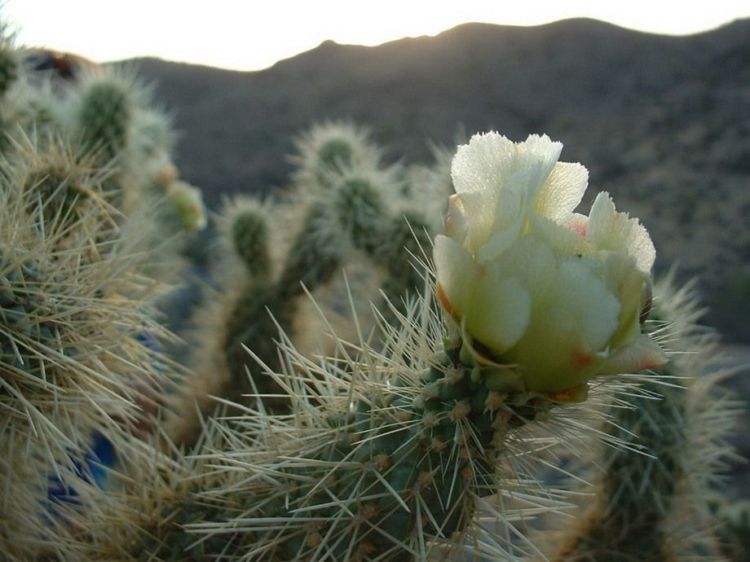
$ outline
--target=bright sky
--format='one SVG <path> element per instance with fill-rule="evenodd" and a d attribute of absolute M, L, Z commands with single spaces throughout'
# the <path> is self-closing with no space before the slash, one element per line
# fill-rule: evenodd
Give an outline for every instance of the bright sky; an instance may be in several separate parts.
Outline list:
<path fill-rule="evenodd" d="M 326 39 L 348 44 L 374 45 L 406 36 L 433 35 L 459 24 L 472 21 L 512 25 L 535 25 L 571 17 L 592 17 L 632 29 L 669 34 L 686 34 L 707 30 L 741 17 L 750 17 L 750 2 L 746 0 L 716 0 L 693 2 L 682 0 L 414 0 L 347 0 L 213 0 L 198 2 L 187 0 L 7 0 L 0 13 L 17 33 L 17 44 L 45 47 L 77 53 L 99 62 L 142 56 L 155 56 L 166 59 L 243 70 L 261 70 L 279 60 L 313 48 Z"/>

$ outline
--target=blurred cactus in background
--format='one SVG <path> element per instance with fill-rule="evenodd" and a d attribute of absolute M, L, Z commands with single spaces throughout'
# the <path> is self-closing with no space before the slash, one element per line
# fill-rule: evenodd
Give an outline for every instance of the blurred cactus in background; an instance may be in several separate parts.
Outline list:
<path fill-rule="evenodd" d="M 716 485 L 728 454 L 725 436 L 738 405 L 715 390 L 713 335 L 695 327 L 698 311 L 688 294 L 658 283 L 651 299 L 653 247 L 647 230 L 601 193 L 588 216 L 574 212 L 587 187 L 588 173 L 582 165 L 557 162 L 563 145 L 539 135 L 517 144 L 495 133 L 475 136 L 456 153 L 436 149 L 434 166 L 388 165 L 366 130 L 347 123 L 318 124 L 298 138 L 290 187 L 263 201 L 246 195 L 227 202 L 217 217 L 216 257 L 185 355 L 171 359 L 163 346 L 176 338 L 158 322 L 163 297 L 190 273 L 181 254 L 208 221 L 199 189 L 181 180 L 172 159 L 171 123 L 133 73 L 41 51 L 18 52 L 8 37 L 0 43 L 0 481 L 0 552 L 4 560 L 176 561 L 181 560 L 535 560 L 553 551 L 558 560 L 718 560 L 717 521 L 727 513 Z M 596 501 L 572 529 L 535 538 L 534 523 L 569 509 L 577 486 L 554 486 L 538 476 L 538 467 L 554 467 L 564 455 L 588 458 L 573 476 L 595 482 Z"/>
<path fill-rule="evenodd" d="M 246 347 L 252 349 L 262 362 L 277 371 L 280 367 L 277 342 L 279 328 L 289 334 L 294 344 L 308 356 L 331 354 L 336 347 L 331 331 L 342 339 L 355 340 L 358 336 L 351 314 L 360 318 L 359 330 L 370 333 L 375 321 L 366 322 L 371 304 L 384 303 L 382 293 L 401 310 L 407 298 L 421 291 L 425 283 L 412 264 L 426 255 L 439 218 L 425 216 L 417 200 L 409 195 L 407 181 L 399 176 L 399 169 L 381 164 L 380 150 L 369 141 L 367 132 L 346 124 L 327 124 L 315 127 L 298 141 L 297 169 L 291 188 L 277 199 L 262 202 L 246 197 L 227 204 L 220 220 L 224 248 L 216 270 L 223 294 L 214 297 L 213 312 L 201 312 L 195 379 L 187 381 L 171 425 L 177 442 L 190 442 L 200 428 L 196 414 L 216 406 L 199 399 L 202 405 L 197 412 L 192 405 L 196 395 L 216 394 L 235 402 L 244 402 L 243 395 L 262 393 L 266 408 L 273 413 L 289 412 L 287 392 L 248 357 Z M 432 197 L 444 200 L 448 194 L 435 192 Z"/>

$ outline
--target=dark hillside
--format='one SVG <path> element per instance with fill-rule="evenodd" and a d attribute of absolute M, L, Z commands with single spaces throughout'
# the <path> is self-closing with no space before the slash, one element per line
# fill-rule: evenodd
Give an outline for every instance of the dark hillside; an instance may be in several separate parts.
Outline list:
<path fill-rule="evenodd" d="M 175 113 L 177 127 L 183 134 L 177 156 L 185 178 L 204 187 L 209 204 L 215 207 L 223 193 L 269 190 L 285 183 L 289 168 L 284 156 L 292 151 L 292 137 L 318 120 L 345 118 L 370 126 L 376 140 L 392 149 L 391 156 L 413 161 L 429 161 L 428 139 L 449 146 L 461 127 L 469 132 L 495 129 L 519 141 L 532 132 L 544 132 L 565 143 L 564 160 L 585 162 L 591 172 L 592 191 L 606 189 L 614 194 L 621 207 L 641 216 L 655 239 L 663 268 L 679 261 L 684 276 L 700 274 L 713 320 L 732 339 L 750 341 L 750 324 L 743 320 L 750 312 L 750 90 L 750 20 L 741 20 L 711 32 L 682 38 L 634 32 L 593 20 L 575 19 L 533 28 L 465 24 L 434 37 L 407 38 L 375 47 L 345 46 L 330 42 L 260 72 L 240 73 L 146 59 L 137 61 L 142 75 L 157 82 L 160 99 Z"/>

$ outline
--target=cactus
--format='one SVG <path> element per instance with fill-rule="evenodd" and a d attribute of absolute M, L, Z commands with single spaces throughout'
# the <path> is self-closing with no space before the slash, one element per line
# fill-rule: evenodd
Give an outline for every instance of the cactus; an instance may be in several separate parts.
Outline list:
<path fill-rule="evenodd" d="M 297 167 L 294 177 L 295 183 L 306 185 L 314 184 L 323 189 L 331 186 L 341 174 L 351 170 L 363 170 L 367 172 L 380 169 L 382 154 L 380 149 L 371 142 L 367 131 L 348 122 L 328 122 L 313 127 L 307 132 L 297 138 L 295 143 L 297 155 L 291 159 Z"/>
<path fill-rule="evenodd" d="M 250 274 L 254 277 L 262 279 L 267 278 L 270 274 L 271 267 L 268 243 L 268 227 L 263 209 L 250 203 L 246 208 L 238 208 L 236 215 L 231 222 L 231 239 L 235 251 L 240 258 Z"/>
<path fill-rule="evenodd" d="M 677 291 L 670 276 L 657 285 L 654 298 L 654 328 L 671 356 L 671 362 L 662 370 L 663 380 L 643 383 L 644 396 L 633 397 L 620 392 L 615 395 L 622 405 L 614 411 L 614 419 L 606 431 L 629 445 L 623 449 L 604 448 L 595 463 L 603 467 L 603 474 L 597 478 L 596 503 L 561 541 L 555 560 L 565 561 L 590 560 L 627 561 L 644 559 L 667 561 L 689 559 L 721 559 L 716 536 L 712 530 L 717 526 L 709 511 L 710 504 L 715 501 L 724 465 L 732 450 L 727 443 L 727 436 L 739 411 L 739 404 L 716 387 L 716 382 L 729 373 L 713 368 L 717 358 L 715 335 L 695 324 L 701 313 L 689 285 Z"/>
<path fill-rule="evenodd" d="M 309 354 L 325 353 L 332 348 L 323 335 L 326 331 L 315 308 L 320 306 L 342 337 L 355 338 L 346 297 L 348 289 L 355 295 L 356 307 L 366 318 L 370 301 L 381 301 L 380 289 L 396 304 L 403 307 L 403 298 L 424 283 L 411 264 L 429 247 L 428 222 L 396 181 L 396 169 L 379 167 L 379 150 L 368 144 L 366 133 L 352 126 L 328 125 L 313 129 L 298 142 L 301 153 L 294 192 L 282 201 L 262 203 L 242 199 L 225 210 L 223 233 L 229 248 L 222 269 L 222 286 L 232 295 L 217 305 L 214 313 L 201 321 L 218 331 L 199 338 L 205 343 L 199 359 L 198 378 L 205 376 L 214 379 L 186 383 L 186 391 L 176 402 L 176 419 L 186 421 L 174 436 L 179 442 L 198 427 L 193 405 L 196 399 L 203 404 L 200 410 L 207 415 L 208 402 L 194 394 L 202 389 L 236 402 L 243 400 L 241 395 L 257 392 L 265 396 L 266 408 L 277 413 L 288 411 L 289 401 L 280 385 L 250 365 L 254 380 L 248 382 L 246 346 L 251 347 L 264 363 L 279 368 L 275 335 L 279 327 L 294 334 L 294 341 Z M 239 258 L 245 267 L 226 266 L 227 262 Z M 345 288 L 342 270 L 346 271 L 349 289 Z M 334 146 L 339 156 L 330 157 Z"/>
<path fill-rule="evenodd" d="M 586 397 L 588 386 L 578 384 L 580 374 L 570 373 L 568 386 L 530 389 L 524 365 L 506 364 L 478 339 L 467 334 L 464 321 L 455 323 L 438 315 L 428 290 L 403 313 L 395 304 L 380 314 L 379 332 L 372 337 L 355 321 L 358 345 L 337 338 L 337 349 L 329 358 L 313 359 L 294 345 L 294 334 L 280 336 L 279 359 L 271 365 L 250 339 L 248 348 L 275 387 L 271 396 L 262 394 L 269 387 L 255 376 L 250 380 L 258 399 L 218 426 L 230 445 L 226 450 L 199 455 L 209 459 L 221 486 L 189 494 L 204 508 L 205 522 L 188 524 L 189 513 L 178 512 L 186 530 L 203 536 L 194 545 L 224 545 L 225 550 L 208 555 L 253 560 L 422 560 L 457 550 L 506 558 L 524 550 L 503 536 L 510 532 L 502 497 L 517 486 L 530 498 L 531 492 L 518 482 L 504 478 L 501 466 L 521 463 L 536 445 L 526 432 L 553 419 L 557 410 Z M 643 279 L 633 258 L 629 292 L 622 295 L 628 306 L 612 328 L 619 341 L 633 341 L 629 352 L 612 351 L 613 363 L 605 371 L 628 364 L 644 366 L 661 360 L 639 334 L 622 335 L 627 328 L 637 328 Z M 369 256 L 383 239 L 360 227 L 379 211 L 379 201 L 366 182 L 348 183 L 344 199 L 332 183 L 324 192 L 350 205 L 355 199 L 357 213 L 343 212 L 352 246 Z M 635 221 L 612 210 L 591 217 L 593 238 L 600 221 L 619 221 L 619 234 L 607 239 L 607 261 L 623 239 L 648 268 L 650 242 Z M 247 224 L 231 231 L 251 242 L 252 255 L 266 256 L 258 251 L 263 213 L 237 213 Z M 446 261 L 437 266 L 448 289 L 437 288 L 440 300 L 447 313 L 459 321 L 457 292 Z M 503 529 L 494 533 L 476 518 L 485 509 Z M 289 401 L 290 411 L 273 412 L 273 400 L 281 396 Z M 574 367 L 588 370 L 576 350 Z M 316 212 L 345 207 L 335 205 L 322 208 L 310 205 Z M 532 141 L 546 147 L 555 148 L 548 140 Z M 399 321 L 396 328 L 386 318 L 391 315 Z M 288 320 L 283 316 L 277 323 L 283 328 Z M 625 264 L 616 265 L 622 274 Z M 281 268 L 281 280 L 288 263 Z"/>
<path fill-rule="evenodd" d="M 141 189 L 141 183 L 120 164 L 101 161 L 102 152 L 89 143 L 73 117 L 76 82 L 52 87 L 46 77 L 26 75 L 13 83 L 0 102 L 5 126 L 3 152 L 0 162 L 0 412 L 0 484 L 4 491 L 0 504 L 0 549 L 7 560 L 77 559 L 86 546 L 80 530 L 103 513 L 112 500 L 103 490 L 111 484 L 107 466 L 126 458 L 134 463 L 144 451 L 141 436 L 149 430 L 169 375 L 181 369 L 156 349 L 153 342 L 167 341 L 170 334 L 155 321 L 157 301 L 164 287 L 144 273 L 150 264 L 168 257 L 143 251 L 147 247 L 163 251 L 164 245 L 154 247 L 148 233 L 156 226 L 136 207 L 123 208 L 121 195 L 124 189 Z M 181 230 L 202 226 L 202 205 L 194 188 L 170 182 L 168 202 L 178 215 Z M 145 156 L 139 161 L 131 157 L 127 165 L 143 169 L 149 167 Z M 109 136 L 118 150 L 127 149 Z"/>
<path fill-rule="evenodd" d="M 93 78 L 87 81 L 81 95 L 78 120 L 84 146 L 99 153 L 104 163 L 117 157 L 128 144 L 134 103 L 131 97 L 132 87 L 122 81 L 112 77 L 104 76 L 100 78 Z"/>
<path fill-rule="evenodd" d="M 505 537 L 514 530 L 504 497 L 525 497 L 517 513 L 530 517 L 544 511 L 544 493 L 518 473 L 509 478 L 502 468 L 518 462 L 521 471 L 539 442 L 530 429 L 547 421 L 565 400 L 527 392 L 491 390 L 486 370 L 494 369 L 473 360 L 456 332 L 446 338 L 445 327 L 426 296 L 411 305 L 405 316 L 393 308 L 400 321 L 398 328 L 381 323 L 387 339 L 382 351 L 341 342 L 340 360 L 314 362 L 295 350 L 288 338 L 281 343 L 286 368 L 273 379 L 291 396 L 293 416 L 271 416 L 260 410 L 246 410 L 240 419 L 223 422 L 221 433 L 229 436 L 230 448 L 210 455 L 210 465 L 224 467 L 217 475 L 223 486 L 196 493 L 197 501 L 212 513 L 204 521 L 187 524 L 187 530 L 223 545 L 237 545 L 224 555 L 229 559 L 268 560 L 425 560 L 455 551 L 506 559 L 535 552 L 526 544 L 517 545 Z M 477 516 L 488 512 L 497 528 L 487 528 Z"/>
<path fill-rule="evenodd" d="M 216 272 L 218 290 L 206 289 L 210 306 L 200 312 L 195 374 L 184 371 L 157 349 L 168 334 L 155 320 L 162 285 L 155 279 L 188 234 L 205 226 L 206 218 L 198 190 L 177 178 L 169 121 L 135 79 L 91 64 L 56 81 L 21 66 L 10 41 L 0 44 L 0 107 L 4 138 L 0 165 L 0 550 L 10 562 L 25 560 L 317 560 L 529 559 L 543 555 L 526 533 L 536 517 L 565 509 L 568 495 L 537 480 L 533 466 L 557 463 L 560 448 L 600 450 L 593 439 L 606 441 L 596 504 L 555 550 L 559 560 L 674 560 L 718 557 L 707 506 L 719 503 L 712 488 L 726 451 L 722 436 L 737 405 L 713 389 L 717 375 L 689 382 L 687 377 L 710 366 L 712 338 L 695 327 L 697 312 L 684 291 L 672 296 L 659 286 L 654 303 L 655 318 L 648 319 L 647 294 L 654 251 L 645 229 L 600 193 L 588 218 L 572 212 L 588 182 L 583 166 L 556 162 L 562 145 L 534 135 L 518 145 L 494 133 L 474 137 L 452 160 L 438 151 L 434 169 L 384 165 L 382 152 L 363 129 L 340 122 L 316 126 L 298 140 L 291 190 L 274 200 L 235 199 L 220 218 L 223 250 Z M 446 234 L 432 239 L 447 207 Z M 657 373 L 615 376 L 652 367 Z M 168 398 L 170 411 L 156 412 Z"/>
<path fill-rule="evenodd" d="M 1 507 L 5 526 L 0 549 L 19 561 L 31 559 L 36 548 L 51 548 L 43 538 L 68 528 L 64 521 L 75 517 L 76 504 L 84 503 L 96 487 L 93 469 L 80 460 L 92 456 L 92 436 L 98 434 L 115 443 L 146 421 L 141 411 L 150 401 L 145 389 L 163 384 L 156 366 L 168 364 L 137 339 L 144 330 L 156 336 L 164 332 L 153 320 L 153 295 L 158 286 L 135 274 L 142 260 L 129 241 L 112 238 L 112 219 L 96 206 L 87 207 L 75 220 L 63 221 L 56 214 L 50 221 L 35 211 L 36 192 L 25 188 L 22 179 L 10 174 L 0 185 L 0 371 L 0 402 L 3 412 L 0 475 L 4 489 L 14 489 L 14 494 L 4 494 Z M 103 198 L 91 182 L 90 198 Z"/>
<path fill-rule="evenodd" d="M 731 503 L 716 501 L 711 507 L 721 525 L 717 531 L 719 536 L 721 552 L 730 560 L 746 560 L 747 554 L 750 550 L 750 500 L 741 500 Z"/>
<path fill-rule="evenodd" d="M 0 98 L 6 95 L 14 83 L 18 80 L 20 73 L 20 62 L 18 54 L 13 45 L 13 39 L 8 33 L 5 25 L 2 25 L 0 32 Z"/>

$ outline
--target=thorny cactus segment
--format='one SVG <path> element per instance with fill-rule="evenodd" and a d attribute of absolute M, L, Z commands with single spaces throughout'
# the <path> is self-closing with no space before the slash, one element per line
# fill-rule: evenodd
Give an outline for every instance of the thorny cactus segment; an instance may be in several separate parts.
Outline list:
<path fill-rule="evenodd" d="M 640 329 L 640 318 L 655 252 L 646 229 L 625 213 L 618 213 L 607 193 L 599 194 L 588 217 L 573 212 L 587 187 L 588 173 L 580 164 L 557 163 L 562 145 L 534 135 L 518 145 L 495 133 L 474 136 L 468 145 L 460 146 L 451 168 L 457 194 L 452 196 L 446 220 L 447 236 L 437 236 L 434 251 L 441 304 L 461 327 L 466 342 L 487 362 L 501 366 L 491 382 L 498 389 L 518 387 L 541 392 L 574 392 L 598 373 L 638 372 L 664 363 L 663 352 Z"/>
<path fill-rule="evenodd" d="M 340 138 L 331 138 L 323 143 L 318 150 L 318 158 L 322 166 L 336 170 L 341 171 L 352 165 L 353 155 L 353 149 L 346 139 Z"/>
<path fill-rule="evenodd" d="M 92 451 L 91 435 L 100 434 L 117 447 L 147 426 L 149 413 L 156 409 L 155 396 L 169 362 L 139 339 L 144 332 L 158 339 L 165 333 L 153 319 L 153 301 L 158 285 L 139 274 L 145 257 L 136 250 L 139 242 L 111 239 L 111 218 L 101 215 L 101 208 L 91 207 L 73 222 L 45 221 L 28 211 L 28 193 L 16 182 L 0 181 L 0 409 L 3 413 L 0 446 L 0 487 L 13 492 L 0 494 L 0 510 L 3 527 L 0 536 L 0 550 L 12 560 L 43 559 L 42 553 L 63 551 L 70 539 L 63 529 L 68 521 L 76 520 L 77 511 L 97 505 L 96 469 L 87 465 Z M 107 235 L 101 240 L 102 228 Z"/>
<path fill-rule="evenodd" d="M 36 354 L 40 351 L 28 350 L 27 345 L 38 345 L 40 349 L 56 346 L 62 340 L 59 329 L 63 326 L 54 316 L 53 302 L 58 296 L 53 292 L 47 293 L 38 289 L 44 285 L 47 272 L 39 271 L 38 266 L 33 257 L 0 244 L 0 325 L 4 328 L 0 334 L 0 365 L 20 370 L 38 380 L 36 384 L 40 386 L 46 376 L 44 361 Z M 9 382 L 11 378 L 7 372 L 3 378 Z"/>
<path fill-rule="evenodd" d="M 86 84 L 81 96 L 78 121 L 84 145 L 89 149 L 99 153 L 104 163 L 120 155 L 128 142 L 135 108 L 131 89 L 123 79 L 106 75 L 92 78 Z"/>
<path fill-rule="evenodd" d="M 39 226 L 46 224 L 48 229 L 70 228 L 74 225 L 82 225 L 82 218 L 88 216 L 106 223 L 108 218 L 113 225 L 115 212 L 112 202 L 118 197 L 111 181 L 112 171 L 96 165 L 93 158 L 79 155 L 60 138 L 48 138 L 45 143 L 22 135 L 15 139 L 15 151 L 7 156 L 2 174 L 6 182 L 14 184 L 14 188 L 21 190 L 27 213 L 36 217 Z"/>
<path fill-rule="evenodd" d="M 419 270 L 415 265 L 430 247 L 432 242 L 432 236 L 429 224 L 423 214 L 417 211 L 406 211 L 400 216 L 393 216 L 381 226 L 385 243 L 381 245 L 375 257 L 380 264 L 384 265 L 388 273 L 382 289 L 389 301 L 395 304 L 402 312 L 404 308 L 404 298 L 423 288 L 425 281 Z"/>
<path fill-rule="evenodd" d="M 262 271 L 248 282 L 233 306 L 231 317 L 227 318 L 224 347 L 234 389 L 229 395 L 237 401 L 241 401 L 241 394 L 252 392 L 247 380 L 247 357 L 244 345 L 250 343 L 264 362 L 278 367 L 278 355 L 274 336 L 280 326 L 284 329 L 288 329 L 296 312 L 297 300 L 304 292 L 305 288 L 312 290 L 332 277 L 338 270 L 340 263 L 337 250 L 341 243 L 330 226 L 328 209 L 313 205 L 287 256 L 278 280 L 274 281 L 262 275 Z M 253 221 L 249 224 L 250 216 L 244 213 L 239 216 L 241 228 L 235 231 L 236 221 L 233 226 L 235 247 L 244 253 L 253 249 L 263 253 L 256 254 L 256 260 L 245 263 L 251 272 L 261 264 L 268 251 L 267 246 L 247 247 L 247 243 L 262 243 L 263 223 Z M 267 403 L 271 410 L 278 412 L 279 408 L 289 404 L 280 386 L 269 377 L 261 374 L 254 380 L 258 391 L 268 396 Z M 243 246 L 237 246 L 237 242 L 242 242 Z M 243 236 L 242 241 L 235 236 Z M 272 394 L 279 395 L 271 399 Z"/>
<path fill-rule="evenodd" d="M 71 409 L 94 405 L 89 430 L 95 430 L 104 412 L 126 419 L 134 417 L 136 408 L 133 379 L 147 380 L 154 375 L 151 364 L 156 357 L 135 339 L 144 329 L 156 334 L 163 332 L 150 317 L 151 302 L 158 285 L 142 280 L 131 272 L 143 259 L 125 243 L 118 244 L 109 239 L 98 242 L 101 227 L 109 234 L 110 222 L 100 215 L 100 209 L 91 208 L 74 223 L 51 222 L 39 224 L 39 218 L 27 213 L 27 195 L 12 186 L 0 183 L 0 339 L 2 343 L 0 400 L 13 412 L 14 426 L 22 432 L 47 432 L 47 419 L 60 417 L 52 432 L 80 430 L 87 421 L 85 411 L 76 412 L 77 423 L 68 418 Z"/>
<path fill-rule="evenodd" d="M 644 451 L 639 455 L 629 448 L 607 450 L 602 487 L 597 492 L 603 505 L 588 515 L 582 530 L 563 545 L 557 561 L 581 562 L 591 560 L 626 562 L 644 559 L 667 562 L 675 560 L 674 546 L 665 522 L 675 503 L 676 488 L 686 468 L 681 462 L 681 453 L 687 442 L 683 423 L 685 414 L 685 388 L 667 388 L 663 383 L 643 385 L 643 390 L 652 394 L 629 399 L 632 408 L 619 408 L 610 430 L 617 437 L 632 447 Z M 675 375 L 667 370 L 662 373 L 666 376 Z M 625 396 L 615 396 L 622 401 Z"/>
<path fill-rule="evenodd" d="M 12 48 L 7 40 L 0 38 L 0 99 L 4 96 L 18 80 L 20 73 L 20 63 L 17 51 Z M 3 30 L 0 31 L 1 36 Z"/>
<path fill-rule="evenodd" d="M 443 352 L 443 329 L 428 299 L 413 303 L 406 317 L 392 310 L 403 324 L 397 329 L 382 324 L 388 339 L 382 352 L 342 342 L 341 354 L 349 359 L 317 364 L 301 355 L 286 341 L 282 346 L 284 372 L 273 376 L 291 398 L 293 416 L 268 416 L 253 412 L 223 427 L 233 452 L 213 454 L 210 464 L 226 466 L 222 474 L 233 482 L 223 490 L 212 490 L 198 495 L 205 504 L 223 508 L 223 519 L 190 524 L 190 531 L 243 544 L 237 555 L 246 560 L 311 560 L 322 561 L 359 560 L 424 561 L 432 554 L 456 549 L 507 557 L 515 548 L 500 538 L 505 530 L 493 532 L 474 519 L 479 508 L 492 510 L 503 526 L 500 504 L 505 489 L 498 471 L 503 455 L 512 455 L 506 447 L 507 436 L 549 413 L 554 401 L 525 393 L 501 393 L 490 390 L 475 373 L 484 367 L 463 362 L 460 339 L 451 339 Z M 533 504 L 533 491 L 527 489 L 526 500 Z M 252 504 L 243 503 L 242 498 L 253 498 Z"/>
<path fill-rule="evenodd" d="M 250 274 L 227 319 L 223 346 L 232 380 L 238 381 L 235 387 L 247 393 L 253 392 L 247 385 L 245 344 L 275 371 L 279 368 L 274 335 L 278 326 L 290 333 L 297 327 L 309 325 L 299 301 L 306 298 L 305 290 L 315 295 L 318 290 L 330 297 L 330 289 L 348 268 L 364 258 L 372 270 L 365 287 L 358 285 L 351 287 L 356 297 L 366 303 L 368 299 L 381 300 L 381 295 L 374 291 L 364 295 L 365 291 L 380 286 L 395 303 L 402 305 L 405 296 L 421 287 L 423 282 L 411 263 L 414 256 L 420 257 L 429 245 L 429 235 L 425 230 L 426 223 L 417 211 L 399 211 L 394 205 L 398 186 L 393 184 L 392 174 L 363 166 L 347 170 L 331 180 L 326 191 L 303 185 L 291 200 L 276 205 L 241 203 L 231 214 L 231 225 L 227 230 L 235 252 L 242 260 Z M 269 238 L 279 239 L 280 220 L 300 225 L 284 243 L 282 251 L 270 247 Z M 261 373 L 254 373 L 258 391 L 265 395 L 283 393 L 275 383 Z M 337 298 L 328 298 L 325 303 L 348 312 L 346 291 L 342 284 Z M 348 128 L 332 129 L 328 133 L 349 134 Z M 340 309 L 332 313 L 343 315 Z M 369 159 L 378 160 L 373 153 Z M 232 397 L 241 399 L 235 392 Z"/>
<path fill-rule="evenodd" d="M 200 189 L 181 181 L 175 181 L 170 183 L 167 192 L 167 200 L 164 204 L 166 213 L 170 216 L 174 223 L 174 230 L 190 233 L 202 230 L 207 224 L 206 210 L 204 206 Z"/>
<path fill-rule="evenodd" d="M 259 205 L 250 206 L 246 205 L 245 208 L 240 209 L 232 219 L 231 230 L 231 237 L 234 250 L 252 275 L 261 278 L 270 276 L 271 264 L 268 236 L 268 227 L 265 210 Z"/>
<path fill-rule="evenodd" d="M 382 189 L 375 185 L 367 178 L 351 177 L 344 180 L 336 188 L 336 197 L 334 201 L 334 207 L 338 220 L 350 237 L 355 248 L 373 255 L 383 243 L 380 225 L 385 214 L 385 210 L 380 193 Z"/>
<path fill-rule="evenodd" d="M 294 159 L 299 168 L 295 176 L 298 183 L 315 185 L 316 188 L 327 190 L 334 186 L 340 177 L 353 170 L 375 171 L 380 167 L 380 151 L 370 140 L 369 132 L 362 128 L 347 123 L 333 122 L 315 126 L 296 141 L 298 157 Z"/>
<path fill-rule="evenodd" d="M 133 458 L 145 448 L 141 439 L 152 427 L 169 375 L 182 370 L 158 351 L 168 332 L 155 322 L 157 303 L 166 289 L 146 271 L 170 260 L 163 240 L 175 238 L 173 231 L 152 244 L 151 235 L 161 224 L 151 219 L 163 217 L 146 193 L 156 183 L 159 201 L 169 200 L 184 230 L 199 227 L 204 220 L 197 191 L 174 182 L 177 174 L 166 153 L 165 121 L 143 107 L 144 91 L 126 77 L 89 64 L 86 72 L 68 72 L 45 52 L 26 51 L 24 65 L 14 66 L 22 57 L 0 38 L 0 249 L 0 547 L 2 560 L 84 560 L 90 524 L 113 499 L 101 489 L 112 482 L 104 476 L 110 463 Z M 148 131 L 149 123 L 159 125 L 158 135 Z"/>
<path fill-rule="evenodd" d="M 311 291 L 328 280 L 338 271 L 344 249 L 344 240 L 336 229 L 330 208 L 322 202 L 315 202 L 308 211 L 302 227 L 291 246 L 278 281 L 279 293 L 287 299 L 304 293 L 304 287 Z"/>
<path fill-rule="evenodd" d="M 720 524 L 718 531 L 722 552 L 731 560 L 740 560 L 750 552 L 750 500 L 736 500 L 730 503 L 718 503 L 712 507 Z"/>

